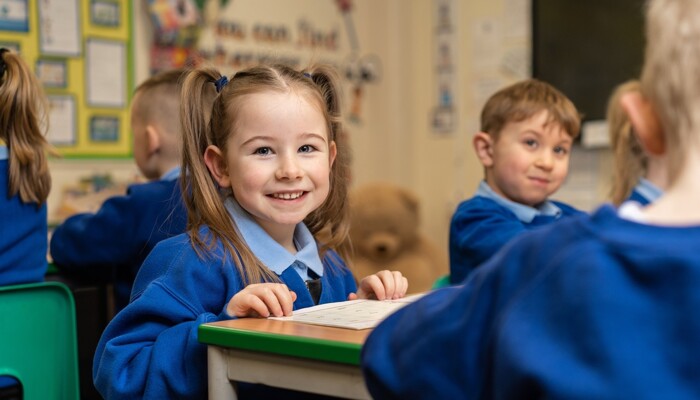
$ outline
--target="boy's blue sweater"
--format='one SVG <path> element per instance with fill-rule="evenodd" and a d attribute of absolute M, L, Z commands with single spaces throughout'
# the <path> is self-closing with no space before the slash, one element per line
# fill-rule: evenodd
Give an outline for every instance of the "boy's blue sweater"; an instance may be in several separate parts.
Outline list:
<path fill-rule="evenodd" d="M 481 267 L 461 286 L 442 289 L 398 311 L 373 331 L 363 348 L 362 364 L 370 393 L 377 399 L 543 399 L 700 399 L 700 291 L 700 257 L 697 246 L 700 241 L 700 226 L 668 227 L 640 224 L 619 218 L 611 206 L 605 205 L 590 216 L 576 217 L 519 237 Z"/>
<path fill-rule="evenodd" d="M 450 262 L 450 281 L 454 284 L 460 283 L 481 264 L 486 261 L 512 239 L 525 232 L 547 225 L 560 219 L 584 213 L 574 208 L 561 202 L 549 201 L 561 209 L 562 213 L 558 216 L 538 215 L 529 223 L 521 221 L 512 211 L 493 200 L 482 196 L 475 196 L 470 199 L 461 203 L 453 215 L 450 227 L 449 252 Z"/>
<path fill-rule="evenodd" d="M 204 260 L 197 255 L 187 235 L 183 234 L 158 243 L 145 261 L 134 284 L 131 303 L 118 314 L 107 327 L 97 347 L 93 368 L 93 377 L 97 388 L 106 399 L 203 399 L 207 397 L 207 361 L 206 346 L 198 342 L 197 335 L 198 326 L 203 323 L 231 319 L 225 312 L 229 300 L 245 286 L 231 259 L 212 258 Z M 321 281 L 322 288 L 320 303 L 343 301 L 356 289 L 354 277 L 336 253 L 329 251 L 323 259 L 324 271 Z M 279 277 L 298 297 L 294 304 L 295 310 L 314 305 L 309 290 L 291 265 Z M 258 385 L 240 385 L 243 398 L 259 389 Z M 223 254 L 223 245 L 218 241 L 214 246 L 214 254 Z M 199 235 L 207 235 L 208 229 L 202 228 Z"/>
<path fill-rule="evenodd" d="M 58 269 L 72 273 L 114 283 L 116 307 L 117 311 L 124 307 L 128 302 L 133 282 L 140 267 L 146 257 L 156 244 L 162 240 L 184 232 L 186 224 L 186 210 L 182 201 L 179 182 L 175 180 L 161 180 L 129 186 L 125 196 L 115 196 L 105 201 L 97 213 L 86 213 L 75 215 L 67 219 L 53 233 L 50 245 L 51 256 Z"/>

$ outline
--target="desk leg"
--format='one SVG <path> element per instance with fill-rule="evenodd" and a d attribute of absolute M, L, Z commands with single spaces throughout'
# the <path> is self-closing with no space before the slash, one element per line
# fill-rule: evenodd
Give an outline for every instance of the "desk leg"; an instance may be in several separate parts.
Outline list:
<path fill-rule="evenodd" d="M 209 400 L 236 400 L 237 398 L 235 383 L 229 380 L 228 375 L 227 350 L 219 347 L 210 345 L 208 348 L 208 384 Z"/>

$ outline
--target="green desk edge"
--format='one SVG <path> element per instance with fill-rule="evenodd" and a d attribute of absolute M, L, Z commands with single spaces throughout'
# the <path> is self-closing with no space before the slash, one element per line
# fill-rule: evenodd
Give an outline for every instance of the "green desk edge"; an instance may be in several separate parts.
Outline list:
<path fill-rule="evenodd" d="M 198 327 L 198 339 L 200 343 L 224 347 L 310 359 L 359 366 L 360 360 L 361 345 L 328 340 L 304 338 L 295 336 L 278 334 L 255 332 L 246 330 L 227 328 L 203 324 Z"/>

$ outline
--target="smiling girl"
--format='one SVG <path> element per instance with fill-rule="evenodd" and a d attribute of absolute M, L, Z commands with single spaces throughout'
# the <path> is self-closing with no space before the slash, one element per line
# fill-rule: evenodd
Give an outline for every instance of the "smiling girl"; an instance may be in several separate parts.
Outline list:
<path fill-rule="evenodd" d="M 408 281 L 398 272 L 384 271 L 362 279 L 357 289 L 353 276 L 335 249 L 347 241 L 347 150 L 337 138 L 341 130 L 338 84 L 334 70 L 321 66 L 301 71 L 278 65 L 254 67 L 237 73 L 231 80 L 208 68 L 190 71 L 183 84 L 181 116 L 184 136 L 183 189 L 188 210 L 188 233 L 159 243 L 144 262 L 134 285 L 130 304 L 112 320 L 101 339 L 95 357 L 93 374 L 96 386 L 105 398 L 206 398 L 206 347 L 197 341 L 197 327 L 203 323 L 236 318 L 292 315 L 292 311 L 318 304 L 358 298 L 397 298 L 405 295 Z M 240 397 L 258 397 L 274 389 L 239 383 Z M 317 242 L 316 235 L 323 230 L 324 243 Z"/>

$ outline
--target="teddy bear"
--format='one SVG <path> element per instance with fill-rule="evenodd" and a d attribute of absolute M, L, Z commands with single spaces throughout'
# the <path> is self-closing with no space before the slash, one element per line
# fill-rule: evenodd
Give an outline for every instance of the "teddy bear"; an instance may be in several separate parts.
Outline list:
<path fill-rule="evenodd" d="M 438 278 L 448 273 L 447 251 L 442 251 L 419 231 L 419 202 L 416 196 L 409 190 L 393 184 L 376 182 L 363 185 L 350 192 L 350 235 L 352 254 L 350 265 L 355 277 L 359 279 L 382 270 L 399 270 L 408 280 L 410 294 L 429 290 Z"/>

